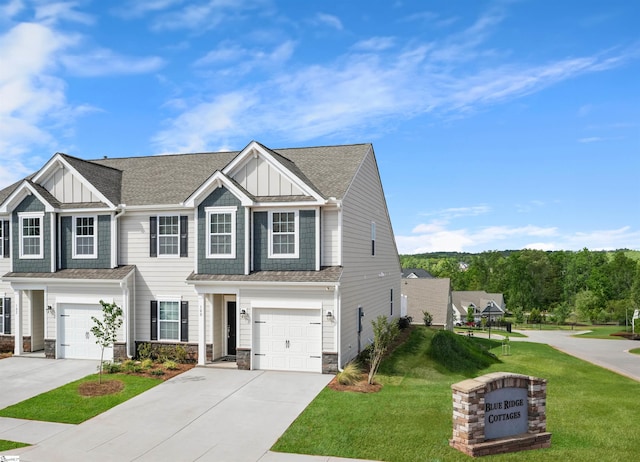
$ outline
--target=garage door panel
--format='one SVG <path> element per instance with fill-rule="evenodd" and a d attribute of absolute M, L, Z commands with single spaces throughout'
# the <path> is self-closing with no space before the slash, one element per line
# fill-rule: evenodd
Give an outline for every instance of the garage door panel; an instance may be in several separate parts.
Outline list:
<path fill-rule="evenodd" d="M 99 318 L 102 316 L 101 305 L 70 305 L 62 305 L 59 309 L 59 350 L 58 357 L 63 358 L 86 359 L 100 359 L 101 351 L 100 346 L 96 343 L 96 339 L 91 330 L 94 324 L 92 316 Z M 104 360 L 110 360 L 114 357 L 112 348 L 106 348 L 104 354 Z"/>
<path fill-rule="evenodd" d="M 321 372 L 321 347 L 322 343 L 321 330 L 321 317 L 320 310 L 289 309 L 257 309 L 254 327 L 254 369 L 263 369 L 307 371 Z"/>

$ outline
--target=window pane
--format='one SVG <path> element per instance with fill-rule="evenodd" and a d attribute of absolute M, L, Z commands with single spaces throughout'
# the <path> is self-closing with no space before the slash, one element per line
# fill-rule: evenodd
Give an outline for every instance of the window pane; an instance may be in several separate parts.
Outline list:
<path fill-rule="evenodd" d="M 179 216 L 160 216 L 158 219 L 158 253 L 161 255 L 179 255 Z"/>
<path fill-rule="evenodd" d="M 164 340 L 179 340 L 180 303 L 176 301 L 159 301 L 159 339 Z"/>
<path fill-rule="evenodd" d="M 210 240 L 209 253 L 213 255 L 232 255 L 232 243 L 233 241 L 232 228 L 233 213 L 210 213 Z"/>
<path fill-rule="evenodd" d="M 295 212 L 277 212 L 272 214 L 272 254 L 295 254 L 295 244 L 296 240 L 295 227 Z"/>

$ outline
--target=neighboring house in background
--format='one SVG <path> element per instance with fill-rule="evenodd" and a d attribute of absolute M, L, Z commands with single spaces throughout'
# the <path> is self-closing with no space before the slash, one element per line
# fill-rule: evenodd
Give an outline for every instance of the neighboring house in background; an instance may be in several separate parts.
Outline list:
<path fill-rule="evenodd" d="M 423 269 L 419 268 L 413 268 L 409 269 L 402 269 L 402 278 L 412 279 L 415 278 L 433 278 L 433 277 L 430 273 Z"/>
<path fill-rule="evenodd" d="M 1 348 L 13 350 L 15 355 L 41 350 L 49 358 L 100 358 L 100 352 L 91 333 L 92 316 L 100 316 L 100 300 L 117 303 L 124 311 L 124 322 L 109 358 L 122 359 L 136 355 L 138 344 L 183 345 L 199 365 L 221 358 L 237 359 L 238 368 L 333 372 L 357 355 L 374 338 L 370 321 L 379 315 L 400 316 L 400 264 L 373 148 L 370 144 L 273 150 L 253 141 L 241 151 L 126 158 L 110 158 L 88 161 L 57 152 L 38 172 L 0 191 L 0 276 Z"/>
<path fill-rule="evenodd" d="M 450 278 L 413 278 L 409 277 L 402 280 L 402 292 L 403 298 L 406 297 L 407 311 L 407 315 L 411 317 L 413 324 L 424 324 L 423 317 L 423 311 L 429 312 L 432 316 L 432 326 L 449 330 L 453 330 L 453 315 Z"/>
<path fill-rule="evenodd" d="M 474 322 L 481 322 L 483 315 L 493 320 L 501 318 L 505 315 L 506 311 L 503 294 L 497 293 L 487 293 L 484 291 L 453 291 L 452 296 L 454 323 L 457 325 L 462 325 L 466 323 L 468 310 L 473 310 L 474 316 Z"/>

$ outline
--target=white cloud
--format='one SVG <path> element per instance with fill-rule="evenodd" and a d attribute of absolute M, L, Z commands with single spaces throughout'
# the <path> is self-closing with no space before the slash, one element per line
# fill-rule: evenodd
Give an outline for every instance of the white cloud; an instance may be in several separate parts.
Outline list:
<path fill-rule="evenodd" d="M 316 16 L 316 20 L 320 23 L 340 31 L 343 30 L 343 25 L 340 19 L 333 15 L 322 13 L 318 13 Z"/>
<path fill-rule="evenodd" d="M 251 49 L 244 47 L 237 43 L 229 41 L 225 41 L 202 57 L 195 62 L 194 66 L 202 68 L 212 66 L 229 66 L 227 69 L 218 67 L 218 73 L 227 74 L 232 74 L 236 77 L 246 74 L 258 68 L 274 68 L 282 65 L 290 59 L 295 49 L 295 43 L 292 41 L 286 41 L 276 46 L 273 50 L 265 51 L 258 49 Z"/>
<path fill-rule="evenodd" d="M 484 107 L 519 98 L 539 91 L 559 82 L 621 64 L 638 54 L 632 49 L 553 61 L 543 64 L 533 64 L 516 60 L 509 62 L 500 59 L 501 54 L 485 47 L 484 43 L 505 16 L 499 11 L 490 11 L 468 27 L 437 42 L 419 43 L 409 39 L 405 45 L 392 43 L 402 51 L 394 54 L 390 52 L 391 39 L 380 37 L 358 42 L 347 52 L 331 62 L 286 69 L 261 65 L 272 54 L 248 49 L 232 43 L 223 44 L 201 59 L 199 65 L 217 65 L 220 73 L 228 71 L 236 53 L 248 60 L 237 69 L 241 73 L 258 65 L 265 71 L 258 82 L 237 85 L 233 95 L 244 94 L 254 105 L 236 113 L 239 118 L 230 125 L 242 128 L 240 132 L 223 132 L 207 131 L 206 137 L 191 131 L 183 124 L 172 129 L 170 120 L 162 133 L 173 131 L 173 136 L 156 138 L 173 140 L 180 145 L 180 140 L 201 136 L 204 144 L 214 144 L 221 138 L 242 143 L 244 134 L 250 132 L 255 139 L 263 134 L 272 134 L 289 141 L 307 141 L 321 136 L 342 137 L 374 133 L 391 129 L 403 121 L 429 113 L 444 117 L 463 115 Z M 188 112 L 201 105 L 214 107 L 213 100 L 224 98 L 224 94 L 207 95 L 204 91 L 192 99 L 184 112 L 176 115 L 176 119 L 190 118 Z M 285 47 L 281 53 L 286 59 L 291 54 L 291 47 Z M 489 54 L 495 57 L 490 60 L 485 59 Z"/>
<path fill-rule="evenodd" d="M 387 50 L 393 47 L 396 41 L 395 37 L 373 37 L 368 39 L 360 41 L 353 45 L 352 49 L 357 51 L 374 52 L 378 52 L 382 51 Z"/>
<path fill-rule="evenodd" d="M 75 9 L 78 5 L 77 2 L 55 2 L 53 3 L 49 3 L 37 4 L 35 8 L 35 20 L 39 23 L 47 25 L 54 25 L 61 21 L 68 21 L 80 23 L 86 25 L 94 24 L 95 19 L 90 15 L 76 11 Z"/>
<path fill-rule="evenodd" d="M 202 2 L 158 2 L 154 11 L 169 10 L 158 15 L 153 21 L 152 29 L 157 30 L 171 30 L 190 29 L 200 31 L 212 29 L 224 22 L 229 22 L 235 19 L 246 17 L 250 14 L 262 13 L 267 10 L 268 2 L 264 0 L 246 0 L 242 1 L 232 0 L 210 0 Z M 185 3 L 183 8 L 170 10 L 174 5 Z M 153 10 L 149 8 L 143 9 L 139 12 L 143 14 Z"/>
<path fill-rule="evenodd" d="M 68 54 L 60 58 L 61 63 L 73 74 L 85 77 L 91 77 L 109 75 L 136 74 L 153 72 L 164 66 L 164 60 L 159 57 L 145 57 L 139 58 L 120 55 L 112 50 L 101 48 L 97 48 L 78 54 Z"/>
<path fill-rule="evenodd" d="M 578 142 L 583 143 L 592 143 L 597 142 L 604 141 L 604 138 L 598 137 L 584 137 L 586 138 L 582 138 L 578 139 Z"/>
<path fill-rule="evenodd" d="M 9 19 L 13 17 L 24 9 L 24 2 L 20 0 L 10 0 L 10 1 L 0 6 L 0 18 Z"/>
<path fill-rule="evenodd" d="M 439 216 L 447 220 L 459 217 L 472 216 L 477 216 L 485 214 L 490 212 L 491 208 L 487 205 L 476 205 L 478 206 L 460 207 L 456 207 L 443 209 L 431 212 L 424 212 L 419 215 L 424 216 Z"/>
<path fill-rule="evenodd" d="M 543 250 L 578 250 L 585 248 L 592 250 L 613 250 L 623 248 L 640 249 L 640 231 L 634 231 L 630 226 L 609 230 L 597 230 L 585 232 L 567 232 L 555 227 L 540 227 L 532 225 L 520 226 L 500 226 L 469 228 L 451 228 L 445 221 L 427 223 L 416 226 L 409 235 L 396 235 L 396 241 L 399 252 L 403 254 L 411 254 L 440 251 L 478 252 L 488 250 L 521 249 L 525 248 Z M 531 238 L 543 239 L 531 242 Z"/>

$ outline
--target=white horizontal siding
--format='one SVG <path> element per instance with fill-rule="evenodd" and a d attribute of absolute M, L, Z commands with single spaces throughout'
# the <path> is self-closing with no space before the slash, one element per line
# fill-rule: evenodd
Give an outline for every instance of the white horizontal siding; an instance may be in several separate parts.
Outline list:
<path fill-rule="evenodd" d="M 341 279 L 341 366 L 358 354 L 358 307 L 362 306 L 365 313 L 362 323 L 363 329 L 360 338 L 361 349 L 371 342 L 373 335 L 371 321 L 380 315 L 390 317 L 390 306 L 391 290 L 393 290 L 393 317 L 399 317 L 401 292 L 400 284 L 401 270 L 385 199 L 376 163 L 371 151 L 365 158 L 343 200 L 342 213 L 342 225 L 343 271 Z M 375 244 L 375 255 L 371 254 L 371 222 L 375 222 L 376 235 Z"/>
<path fill-rule="evenodd" d="M 120 231 L 119 262 L 124 265 L 136 265 L 135 286 L 135 340 L 140 341 L 149 341 L 151 337 L 150 328 L 150 302 L 161 297 L 169 297 L 189 302 L 189 342 L 194 343 L 198 341 L 198 297 L 192 286 L 186 284 L 186 279 L 194 271 L 195 229 L 192 211 L 176 210 L 175 215 L 188 215 L 188 257 L 149 257 L 150 239 L 149 219 L 153 212 L 129 212 L 122 216 L 119 223 Z M 162 214 L 173 213 L 164 210 Z"/>

